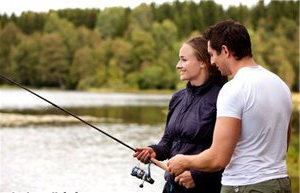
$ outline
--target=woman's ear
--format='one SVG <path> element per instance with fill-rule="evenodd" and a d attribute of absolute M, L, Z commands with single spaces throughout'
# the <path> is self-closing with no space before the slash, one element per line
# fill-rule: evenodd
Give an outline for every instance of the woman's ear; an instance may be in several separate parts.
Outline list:
<path fill-rule="evenodd" d="M 200 62 L 200 68 L 206 68 L 206 66 L 204 62 Z"/>

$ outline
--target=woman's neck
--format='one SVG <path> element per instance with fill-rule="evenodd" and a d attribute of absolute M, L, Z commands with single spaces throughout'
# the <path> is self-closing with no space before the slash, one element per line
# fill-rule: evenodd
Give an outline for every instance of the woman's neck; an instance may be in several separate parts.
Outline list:
<path fill-rule="evenodd" d="M 191 85 L 194 86 L 199 86 L 205 83 L 206 81 L 206 79 L 207 81 L 209 77 L 209 73 L 206 71 L 202 71 L 204 72 L 200 74 L 198 78 L 194 80 L 190 80 Z"/>

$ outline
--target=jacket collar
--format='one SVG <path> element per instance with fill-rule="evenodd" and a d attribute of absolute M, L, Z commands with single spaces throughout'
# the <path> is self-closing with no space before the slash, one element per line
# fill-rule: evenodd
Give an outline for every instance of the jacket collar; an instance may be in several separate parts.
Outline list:
<path fill-rule="evenodd" d="M 193 94 L 201 95 L 207 92 L 212 85 L 215 81 L 214 82 L 214 78 L 209 78 L 209 79 L 205 81 L 202 85 L 198 86 L 193 86 L 189 81 L 187 84 L 186 88 L 188 92 L 188 93 Z"/>

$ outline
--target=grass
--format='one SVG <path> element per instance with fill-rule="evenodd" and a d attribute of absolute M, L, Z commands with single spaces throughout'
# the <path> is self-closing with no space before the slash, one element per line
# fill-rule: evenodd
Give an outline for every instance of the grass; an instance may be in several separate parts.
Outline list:
<path fill-rule="evenodd" d="M 298 193 L 299 191 L 299 132 L 294 132 L 292 136 L 291 141 L 288 152 L 287 157 L 288 172 L 292 182 L 292 187 L 293 193 Z"/>
<path fill-rule="evenodd" d="M 300 93 L 293 93 L 292 96 L 293 103 L 293 107 L 294 111 L 292 117 L 292 133 L 291 140 L 287 156 L 287 160 L 288 172 L 292 182 L 292 192 L 294 193 L 298 193 L 299 191 L 299 163 L 300 165 L 299 158 L 299 122 L 300 102 Z"/>
<path fill-rule="evenodd" d="M 300 111 L 300 93 L 294 93 L 296 92 L 292 93 L 292 98 L 294 109 L 298 109 L 296 110 Z"/>

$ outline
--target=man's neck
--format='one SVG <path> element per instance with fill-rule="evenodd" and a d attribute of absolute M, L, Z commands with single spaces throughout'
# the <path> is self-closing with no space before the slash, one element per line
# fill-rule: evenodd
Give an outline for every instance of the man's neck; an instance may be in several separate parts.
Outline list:
<path fill-rule="evenodd" d="M 257 66 L 257 65 L 254 61 L 252 57 L 245 57 L 240 60 L 234 60 L 234 61 L 231 66 L 231 71 L 233 76 L 235 76 L 235 75 L 238 71 L 240 69 L 244 67 Z"/>

